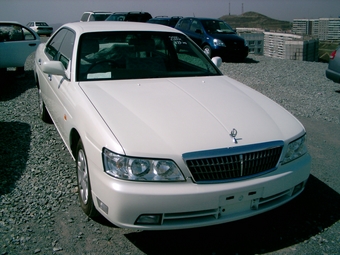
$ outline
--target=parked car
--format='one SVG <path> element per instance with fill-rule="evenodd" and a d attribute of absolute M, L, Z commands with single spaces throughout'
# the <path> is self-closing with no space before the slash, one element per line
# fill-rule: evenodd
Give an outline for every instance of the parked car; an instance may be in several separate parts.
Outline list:
<path fill-rule="evenodd" d="M 81 22 L 98 21 L 103 21 L 112 14 L 112 12 L 102 11 L 87 11 L 85 12 L 84 12 L 80 20 Z"/>
<path fill-rule="evenodd" d="M 27 27 L 17 22 L 5 21 L 0 21 L 0 71 L 5 72 L 9 68 L 15 68 L 20 73 L 24 73 L 24 67 L 26 60 L 29 55 L 35 51 L 40 43 L 40 38 L 38 34 Z"/>
<path fill-rule="evenodd" d="M 53 32 L 53 27 L 49 26 L 46 22 L 38 21 L 32 21 L 27 24 L 28 28 L 29 27 L 33 30 L 39 35 L 43 35 L 50 36 Z"/>
<path fill-rule="evenodd" d="M 146 22 L 153 17 L 152 16 L 150 13 L 146 12 L 116 12 L 107 17 L 106 21 L 127 21 L 142 22 Z"/>
<path fill-rule="evenodd" d="M 157 16 L 153 18 L 148 20 L 147 22 L 149 23 L 160 24 L 172 27 L 176 27 L 175 26 L 180 19 L 184 17 L 178 16 L 174 16 L 170 17 L 166 16 Z"/>
<path fill-rule="evenodd" d="M 100 213 L 118 227 L 153 230 L 200 227 L 237 220 L 268 211 L 290 201 L 303 191 L 310 172 L 311 159 L 306 149 L 305 138 L 306 131 L 300 122 L 282 107 L 258 92 L 222 74 L 218 68 L 221 64 L 221 58 L 216 57 L 211 60 L 193 41 L 180 31 L 169 27 L 137 22 L 105 22 L 64 24 L 47 42 L 40 45 L 35 54 L 35 76 L 38 89 L 40 117 L 45 121 L 52 119 L 75 162 L 80 204 L 86 214 L 93 217 Z"/>
<path fill-rule="evenodd" d="M 203 18 L 190 17 L 179 20 L 175 28 L 185 33 L 200 46 L 203 50 L 209 57 L 218 56 L 227 59 L 240 60 L 244 60 L 248 55 L 249 49 L 247 41 L 241 37 L 237 35 L 235 31 L 225 22 L 221 20 L 217 19 Z"/>
<path fill-rule="evenodd" d="M 329 62 L 328 67 L 328 68 L 326 71 L 326 76 L 327 78 L 332 80 L 335 82 L 340 83 L 340 45 L 336 50 L 331 53 Z"/>

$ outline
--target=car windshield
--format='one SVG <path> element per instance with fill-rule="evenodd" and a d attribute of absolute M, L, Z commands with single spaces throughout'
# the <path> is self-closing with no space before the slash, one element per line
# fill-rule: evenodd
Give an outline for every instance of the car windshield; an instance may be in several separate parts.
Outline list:
<path fill-rule="evenodd" d="M 97 14 L 93 14 L 91 18 L 92 19 L 95 21 L 103 21 L 107 19 L 110 15 L 108 12 L 108 14 L 100 13 L 95 13 Z"/>
<path fill-rule="evenodd" d="M 219 20 L 202 20 L 202 24 L 204 28 L 207 32 L 212 34 L 221 33 L 230 34 L 234 34 L 235 32 L 228 24 L 223 21 Z"/>
<path fill-rule="evenodd" d="M 36 26 L 48 26 L 48 24 L 44 22 L 36 22 Z"/>
<path fill-rule="evenodd" d="M 109 17 L 107 17 L 106 21 L 124 21 L 126 17 L 126 14 L 114 14 L 110 15 Z"/>
<path fill-rule="evenodd" d="M 184 35 L 178 33 L 129 31 L 127 32 L 103 32 L 87 33 L 82 35 L 79 42 L 76 76 L 78 81 L 99 80 L 136 79 L 149 78 L 184 77 L 221 75 L 220 71 L 198 47 Z"/>

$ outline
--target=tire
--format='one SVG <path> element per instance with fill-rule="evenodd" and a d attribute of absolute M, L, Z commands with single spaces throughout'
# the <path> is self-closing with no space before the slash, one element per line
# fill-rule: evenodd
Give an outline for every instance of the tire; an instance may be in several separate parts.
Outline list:
<path fill-rule="evenodd" d="M 205 53 L 210 59 L 212 55 L 211 48 L 209 45 L 205 45 L 203 48 L 204 53 Z"/>
<path fill-rule="evenodd" d="M 50 123 L 51 125 L 52 121 L 52 120 L 47 110 L 43 100 L 42 98 L 41 91 L 40 87 L 38 87 L 38 96 L 39 108 L 39 112 L 40 118 L 46 123 Z"/>
<path fill-rule="evenodd" d="M 76 152 L 76 172 L 77 176 L 78 196 L 81 207 L 85 214 L 92 218 L 97 217 L 99 214 L 94 205 L 91 189 L 90 178 L 86 155 L 82 141 L 81 142 L 81 138 L 78 142 Z"/>

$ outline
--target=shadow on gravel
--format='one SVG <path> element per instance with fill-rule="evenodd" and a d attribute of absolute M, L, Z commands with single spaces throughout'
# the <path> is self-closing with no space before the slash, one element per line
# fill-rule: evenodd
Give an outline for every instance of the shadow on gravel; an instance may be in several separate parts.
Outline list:
<path fill-rule="evenodd" d="M 249 64 L 256 64 L 260 62 L 251 58 L 246 58 L 244 62 L 244 63 Z"/>
<path fill-rule="evenodd" d="M 302 194 L 292 201 L 287 204 L 269 212 L 243 220 L 210 227 L 183 230 L 163 231 L 146 231 L 127 234 L 126 238 L 144 253 L 149 254 L 249 254 L 272 252 L 302 242 L 319 233 L 340 219 L 340 195 L 318 179 L 311 175 L 305 190 Z"/>
<path fill-rule="evenodd" d="M 6 71 L 0 82 L 0 101 L 8 101 L 18 96 L 23 93 L 27 90 L 35 87 L 34 75 L 33 71 L 29 70 L 31 71 L 25 71 L 24 75 L 19 75 L 14 71 Z"/>
<path fill-rule="evenodd" d="M 31 139 L 31 129 L 30 125 L 26 123 L 16 122 L 0 122 L 0 196 L 10 192 L 14 189 L 16 181 L 19 180 L 22 174 L 26 167 L 26 162 L 27 162 Z"/>

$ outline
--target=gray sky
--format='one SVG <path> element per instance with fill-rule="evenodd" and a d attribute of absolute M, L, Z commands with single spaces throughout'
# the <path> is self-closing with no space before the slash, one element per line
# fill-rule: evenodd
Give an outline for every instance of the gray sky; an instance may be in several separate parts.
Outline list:
<path fill-rule="evenodd" d="M 252 11 L 257 12 L 275 19 L 291 21 L 295 18 L 319 18 L 340 17 L 340 0 L 0 0 L 0 20 L 15 21 L 25 24 L 30 21 L 37 20 L 45 21 L 50 24 L 63 23 L 78 21 L 85 10 L 104 10 L 116 12 L 121 11 L 145 11 L 150 12 L 152 16 L 162 15 L 175 16 L 194 16 L 218 18 L 229 13 L 229 5 L 231 14 L 240 15 L 242 12 L 242 2 L 244 12 Z"/>

